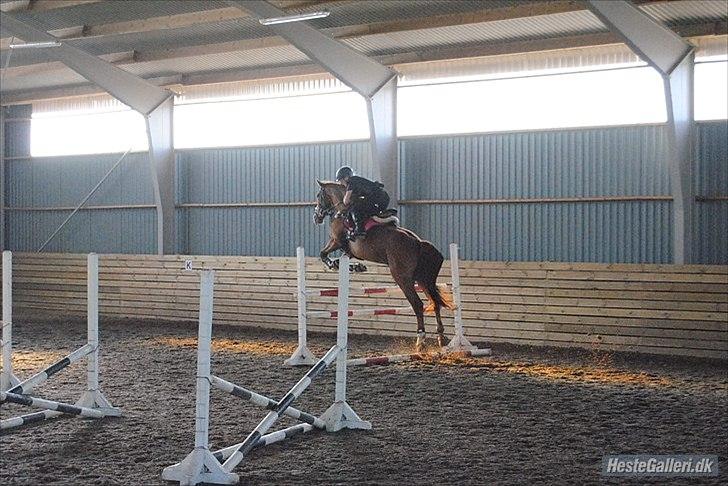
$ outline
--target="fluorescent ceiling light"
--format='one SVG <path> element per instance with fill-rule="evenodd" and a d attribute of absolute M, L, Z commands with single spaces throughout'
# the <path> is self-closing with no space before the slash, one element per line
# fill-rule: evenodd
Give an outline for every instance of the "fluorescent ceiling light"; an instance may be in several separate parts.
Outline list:
<path fill-rule="evenodd" d="M 330 15 L 330 11 L 319 11 L 313 12 L 293 15 L 281 17 L 277 17 L 261 19 L 258 21 L 263 25 L 271 25 L 284 23 L 301 21 L 314 19 L 327 17 Z"/>
<path fill-rule="evenodd" d="M 57 41 L 49 41 L 47 42 L 39 42 L 19 44 L 10 44 L 8 48 L 15 49 L 39 48 L 57 47 L 61 45 L 61 43 Z"/>

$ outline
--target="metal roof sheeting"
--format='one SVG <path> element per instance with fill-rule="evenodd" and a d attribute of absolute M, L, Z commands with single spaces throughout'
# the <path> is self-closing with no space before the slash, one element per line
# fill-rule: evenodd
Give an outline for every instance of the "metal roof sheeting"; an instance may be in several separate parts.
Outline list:
<path fill-rule="evenodd" d="M 97 55 L 112 53 L 136 53 L 141 62 L 120 63 L 120 67 L 145 77 L 207 73 L 296 65 L 311 62 L 295 48 L 286 45 L 218 53 L 144 61 L 144 53 L 152 52 L 163 57 L 166 50 L 187 46 L 196 46 L 271 37 L 271 31 L 249 16 L 238 19 L 203 23 L 180 28 L 87 38 L 68 41 L 79 47 Z M 344 39 L 345 43 L 369 55 L 383 55 L 410 52 L 419 52 L 451 47 L 474 47 L 511 41 L 545 39 L 607 31 L 601 22 L 587 10 L 460 25 L 367 35 Z M 224 2 L 178 1 L 131 1 L 127 2 L 104 2 L 38 12 L 19 12 L 20 17 L 37 21 L 41 19 L 48 28 L 53 28 L 140 19 L 227 7 Z M 436 16 L 443 14 L 460 14 L 483 9 L 484 2 L 436 0 L 425 3 L 414 1 L 336 2 L 325 7 L 333 13 L 330 17 L 312 22 L 318 28 L 335 27 Z M 661 22 L 683 25 L 708 21 L 725 22 L 728 17 L 723 0 L 648 3 L 640 7 Z M 14 74 L 3 80 L 2 92 L 6 93 L 53 87 L 87 84 L 81 77 L 68 74 L 67 68 L 57 70 Z M 39 49 L 13 52 L 10 67 L 49 61 L 48 54 Z M 512 2 L 495 1 L 485 4 L 494 8 L 513 6 Z M 6 50 L 0 56 L 0 62 L 4 63 L 8 54 Z"/>

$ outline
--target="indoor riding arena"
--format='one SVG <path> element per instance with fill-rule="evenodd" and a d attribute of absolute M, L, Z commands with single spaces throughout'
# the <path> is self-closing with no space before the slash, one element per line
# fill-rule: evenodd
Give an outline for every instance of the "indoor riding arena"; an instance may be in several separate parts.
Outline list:
<path fill-rule="evenodd" d="M 2 285 L 0 396 L 0 484 L 5 485 L 399 485 L 728 484 L 728 4 L 723 0 L 0 0 L 0 238 Z"/>

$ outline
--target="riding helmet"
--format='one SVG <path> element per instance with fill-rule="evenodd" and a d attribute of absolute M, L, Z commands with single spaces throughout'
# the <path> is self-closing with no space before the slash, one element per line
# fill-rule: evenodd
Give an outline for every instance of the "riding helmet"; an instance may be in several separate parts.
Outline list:
<path fill-rule="evenodd" d="M 354 175 L 353 171 L 350 167 L 346 166 L 341 166 L 343 167 L 339 168 L 336 174 L 336 181 L 340 181 L 347 177 L 350 177 Z"/>

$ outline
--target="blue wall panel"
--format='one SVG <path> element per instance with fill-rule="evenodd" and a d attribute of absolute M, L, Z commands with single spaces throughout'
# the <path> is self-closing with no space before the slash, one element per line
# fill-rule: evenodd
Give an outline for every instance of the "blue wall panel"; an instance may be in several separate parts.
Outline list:
<path fill-rule="evenodd" d="M 178 174 L 187 181 L 179 187 L 178 202 L 195 204 L 246 203 L 284 203 L 314 201 L 318 188 L 315 179 L 332 180 L 338 167 L 347 164 L 362 174 L 370 177 L 372 168 L 368 142 L 349 142 L 260 148 L 239 148 L 181 151 L 179 155 Z M 178 220 L 187 222 L 187 233 L 184 237 L 186 252 L 191 254 L 260 255 L 292 255 L 299 244 L 309 248 L 322 246 L 326 238 L 326 229 L 322 226 L 315 226 L 312 221 L 313 207 L 227 207 L 184 208 Z"/>
<path fill-rule="evenodd" d="M 458 136 L 425 137 L 400 140 L 403 200 L 543 199 L 670 196 L 670 181 L 664 155 L 665 131 L 663 126 L 620 127 Z M 642 200 L 638 201 L 601 201 L 406 205 L 400 207 L 403 223 L 446 251 L 448 242 L 459 241 L 464 259 L 626 262 L 670 262 L 672 233 L 671 200 Z M 177 153 L 178 204 L 283 203 L 313 201 L 317 189 L 315 179 L 331 179 L 340 165 L 349 164 L 367 177 L 372 171 L 367 141 L 288 146 L 189 150 Z M 283 206 L 277 207 L 181 207 L 177 210 L 179 247 L 188 254 L 292 255 L 297 245 L 304 245 L 310 255 L 316 254 L 327 238 L 326 228 L 312 225 L 312 207 Z M 71 207 L 77 204 L 118 158 L 120 154 L 38 158 L 7 163 L 7 204 L 11 207 Z M 156 214 L 153 208 L 82 211 L 50 247 L 50 251 L 155 253 Z M 728 193 L 728 125 L 725 121 L 697 124 L 695 193 L 702 197 L 725 198 Z M 153 205 L 153 196 L 146 153 L 130 154 L 89 204 L 94 205 Z M 715 200 L 696 203 L 696 249 L 699 263 L 728 263 L 728 200 Z M 68 211 L 7 211 L 7 245 L 14 250 L 35 250 L 66 216 Z"/>
<path fill-rule="evenodd" d="M 666 140 L 664 128 L 660 126 L 635 126 L 631 127 L 568 130 L 406 139 L 400 141 L 404 199 L 483 199 L 661 195 L 669 195 L 669 176 L 662 152 Z"/>
<path fill-rule="evenodd" d="M 665 129 L 661 126 L 620 127 L 409 139 L 401 141 L 404 200 L 490 200 L 618 197 L 629 196 L 669 196 L 669 174 L 662 152 L 665 142 Z M 446 248 L 449 242 L 459 242 L 464 258 L 482 260 L 508 260 L 618 262 L 669 262 L 671 258 L 671 203 L 667 201 L 545 202 L 526 203 L 440 204 L 407 206 L 403 212 L 405 221 L 424 238 L 430 239 L 440 248 Z"/>
<path fill-rule="evenodd" d="M 36 251 L 70 213 L 70 210 L 20 210 L 31 208 L 73 208 L 82 200 L 121 156 L 121 153 L 80 156 L 47 157 L 10 161 L 6 170 L 6 204 L 11 209 L 6 212 L 8 247 L 18 251 Z M 80 210 L 47 247 L 45 251 L 79 252 L 150 253 L 156 252 L 156 211 L 148 208 L 127 208 L 123 209 Z M 120 164 L 88 202 L 86 206 L 123 205 L 153 205 L 153 194 L 147 153 L 130 153 Z"/>
<path fill-rule="evenodd" d="M 696 149 L 697 157 L 695 183 L 695 196 L 714 199 L 707 201 L 700 201 L 696 202 L 695 227 L 695 253 L 697 262 L 715 264 L 728 264 L 728 121 L 698 123 L 697 145 Z"/>

